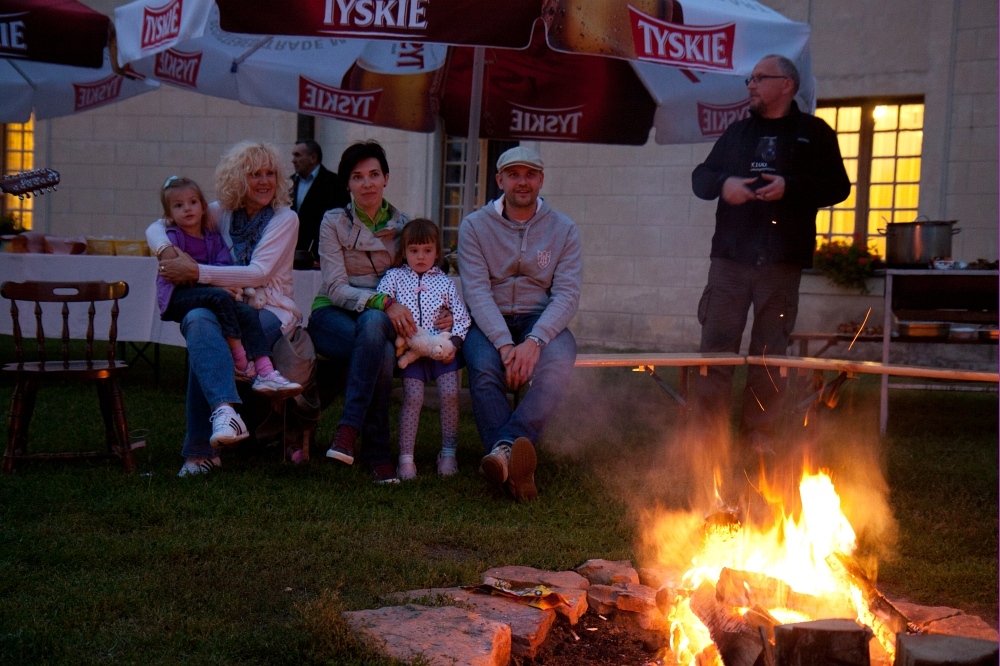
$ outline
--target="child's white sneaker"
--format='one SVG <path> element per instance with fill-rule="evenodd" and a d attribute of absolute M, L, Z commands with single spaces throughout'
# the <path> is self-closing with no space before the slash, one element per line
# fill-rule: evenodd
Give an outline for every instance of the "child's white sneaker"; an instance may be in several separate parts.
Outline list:
<path fill-rule="evenodd" d="M 252 384 L 252 390 L 270 397 L 274 397 L 285 398 L 294 396 L 302 392 L 302 386 L 283 377 L 277 369 L 266 375 L 257 375 Z"/>
<path fill-rule="evenodd" d="M 453 455 L 449 455 L 439 454 L 437 461 L 437 470 L 439 475 L 445 477 L 455 475 L 458 471 L 458 465 L 456 457 Z"/>
<path fill-rule="evenodd" d="M 417 472 L 415 463 L 411 462 L 399 462 L 397 469 L 397 476 L 401 481 L 411 480 L 417 477 Z"/>

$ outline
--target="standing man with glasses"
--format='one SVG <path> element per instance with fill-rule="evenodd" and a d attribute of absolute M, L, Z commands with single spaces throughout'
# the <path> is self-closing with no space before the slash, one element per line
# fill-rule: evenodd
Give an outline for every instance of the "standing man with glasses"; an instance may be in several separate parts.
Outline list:
<path fill-rule="evenodd" d="M 784 355 L 796 320 L 801 269 L 811 267 L 816 240 L 815 220 L 818 208 L 836 204 L 849 197 L 851 185 L 841 157 L 836 133 L 822 120 L 799 110 L 794 100 L 801 79 L 793 62 L 780 55 L 767 55 L 756 65 L 747 81 L 750 116 L 729 126 L 706 158 L 692 173 L 693 192 L 703 200 L 719 199 L 707 286 L 697 308 L 702 329 L 700 352 L 739 352 L 750 306 L 754 313 L 749 355 Z M 762 455 L 767 462 L 774 452 L 776 428 L 786 382 L 765 367 L 750 366 L 742 403 L 740 435 L 744 450 Z M 727 433 L 733 367 L 713 367 L 695 383 L 694 397 L 701 424 L 716 428 L 715 435 Z"/>
<path fill-rule="evenodd" d="M 327 210 L 345 207 L 349 200 L 345 186 L 340 182 L 336 173 L 325 168 L 322 164 L 323 155 L 321 146 L 313 140 L 303 140 L 296 144 L 292 152 L 292 163 L 295 173 L 292 178 L 293 186 L 291 209 L 297 213 L 299 220 L 299 228 L 296 250 L 310 252 L 314 258 L 318 258 L 318 236 L 320 223 Z"/>

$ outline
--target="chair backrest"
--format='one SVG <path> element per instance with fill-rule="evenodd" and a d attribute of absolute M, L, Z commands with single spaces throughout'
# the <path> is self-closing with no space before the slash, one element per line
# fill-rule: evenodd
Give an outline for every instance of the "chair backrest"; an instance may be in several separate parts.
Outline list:
<path fill-rule="evenodd" d="M 11 300 L 10 310 L 17 363 L 25 363 L 25 355 L 17 301 L 34 302 L 35 335 L 39 360 L 43 365 L 46 361 L 42 303 L 62 303 L 61 314 L 61 358 L 63 367 L 68 367 L 70 360 L 70 312 L 69 303 L 89 303 L 85 336 L 85 359 L 89 365 L 93 363 L 94 323 L 98 302 L 112 301 L 108 337 L 107 361 L 114 366 L 117 336 L 118 300 L 128 295 L 129 285 L 122 281 L 110 283 L 101 281 L 87 282 L 4 282 L 0 287 L 0 295 Z"/>

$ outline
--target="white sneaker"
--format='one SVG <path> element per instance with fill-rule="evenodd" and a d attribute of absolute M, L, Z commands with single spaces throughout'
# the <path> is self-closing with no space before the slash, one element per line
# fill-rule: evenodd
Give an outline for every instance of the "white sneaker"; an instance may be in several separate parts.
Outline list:
<path fill-rule="evenodd" d="M 215 409 L 210 418 L 213 427 L 213 431 L 210 440 L 211 445 L 216 448 L 240 441 L 248 437 L 249 433 L 239 414 L 227 403 Z"/>
<path fill-rule="evenodd" d="M 456 457 L 453 455 L 443 455 L 439 454 L 437 461 L 437 470 L 439 475 L 445 477 L 455 475 L 458 471 L 458 465 Z"/>
<path fill-rule="evenodd" d="M 488 454 L 482 458 L 480 470 L 481 474 L 494 483 L 498 485 L 503 485 L 508 479 L 508 468 L 511 455 L 511 444 L 504 443 L 498 445 Z"/>
<path fill-rule="evenodd" d="M 302 392 L 302 386 L 283 377 L 279 371 L 275 370 L 267 375 L 257 375 L 252 384 L 252 390 L 259 393 L 274 397 L 291 397 Z"/>
<path fill-rule="evenodd" d="M 187 459 L 179 472 L 177 477 L 183 477 L 208 473 L 214 469 L 221 467 L 221 459 L 218 457 L 207 459 Z"/>
<path fill-rule="evenodd" d="M 417 475 L 416 467 L 414 462 L 399 462 L 397 469 L 397 477 L 402 481 L 415 479 Z"/>

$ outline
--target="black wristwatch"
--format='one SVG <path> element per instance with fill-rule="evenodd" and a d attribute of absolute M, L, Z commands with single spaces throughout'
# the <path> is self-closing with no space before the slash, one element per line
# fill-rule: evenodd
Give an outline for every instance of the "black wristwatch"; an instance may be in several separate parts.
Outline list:
<path fill-rule="evenodd" d="M 528 334 L 526 337 L 527 340 L 531 340 L 537 345 L 539 349 L 543 349 L 545 347 L 546 343 L 542 341 L 539 337 L 533 334 Z"/>

